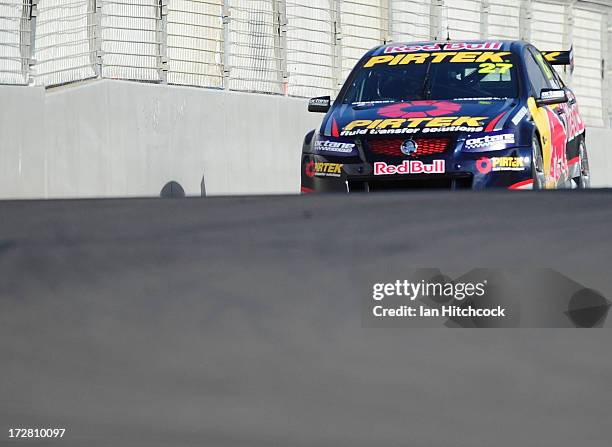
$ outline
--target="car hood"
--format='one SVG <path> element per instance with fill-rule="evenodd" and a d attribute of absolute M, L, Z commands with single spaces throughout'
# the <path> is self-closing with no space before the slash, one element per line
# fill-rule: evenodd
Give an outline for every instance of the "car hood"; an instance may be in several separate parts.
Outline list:
<path fill-rule="evenodd" d="M 494 99 L 475 99 L 444 101 L 425 101 L 341 104 L 335 105 L 325 118 L 320 131 L 323 135 L 333 137 L 362 137 L 381 138 L 386 136 L 411 135 L 433 133 L 472 133 L 497 131 L 516 126 L 516 120 L 511 119 L 521 112 L 520 100 L 516 99 Z"/>

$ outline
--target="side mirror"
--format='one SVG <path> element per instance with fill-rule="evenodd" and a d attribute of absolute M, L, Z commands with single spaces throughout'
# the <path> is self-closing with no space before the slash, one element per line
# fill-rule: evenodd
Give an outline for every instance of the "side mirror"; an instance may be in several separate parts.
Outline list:
<path fill-rule="evenodd" d="M 326 113 L 330 110 L 331 106 L 331 98 L 329 95 L 324 97 L 319 97 L 310 99 L 308 107 L 308 112 L 321 113 Z"/>
<path fill-rule="evenodd" d="M 543 106 L 559 104 L 568 103 L 569 99 L 565 90 L 561 89 L 543 89 L 541 93 L 540 98 L 536 100 L 537 107 L 543 107 Z"/>

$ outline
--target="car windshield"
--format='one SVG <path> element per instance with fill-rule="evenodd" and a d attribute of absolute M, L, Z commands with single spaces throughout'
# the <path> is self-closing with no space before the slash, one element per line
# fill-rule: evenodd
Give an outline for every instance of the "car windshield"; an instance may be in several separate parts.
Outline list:
<path fill-rule="evenodd" d="M 508 52 L 448 52 L 444 53 L 417 53 L 374 56 L 366 60 L 353 77 L 341 103 L 350 104 L 410 101 L 419 100 L 441 100 L 509 98 L 517 98 L 519 94 L 516 56 Z"/>

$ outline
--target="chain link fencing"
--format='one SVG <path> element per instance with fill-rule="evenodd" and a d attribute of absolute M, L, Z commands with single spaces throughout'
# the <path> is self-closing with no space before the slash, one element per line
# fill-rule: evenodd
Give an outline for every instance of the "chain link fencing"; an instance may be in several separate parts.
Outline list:
<path fill-rule="evenodd" d="M 234 0 L 0 0 L 0 83 L 22 85 L 33 83 L 50 87 L 98 77 L 304 97 L 335 95 L 353 67 L 366 51 L 384 42 L 401 41 L 492 39 L 529 40 L 542 50 L 563 50 L 575 47 L 575 71 L 562 70 L 562 75 L 579 96 L 586 120 L 593 126 L 611 125 L 612 121 L 612 33 L 612 6 L 608 0 Z"/>
<path fill-rule="evenodd" d="M 163 40 L 162 24 L 162 3 L 158 0 L 98 0 L 96 3 L 98 14 L 100 36 L 99 41 L 99 46 L 101 50 L 101 76 L 106 78 L 136 80 L 152 82 L 162 81 L 164 69 L 161 48 Z"/>
<path fill-rule="evenodd" d="M 32 53 L 32 8 L 29 0 L 0 0 L 0 84 L 27 85 L 32 75 L 30 69 Z"/>
<path fill-rule="evenodd" d="M 282 13 L 280 9 L 281 2 L 276 0 L 229 0 L 229 10 L 231 14 L 227 20 L 229 46 L 228 46 L 226 70 L 228 78 L 228 89 L 237 90 L 280 94 L 284 94 L 284 57 L 281 39 Z"/>
<path fill-rule="evenodd" d="M 187 0 L 174 0 L 168 4 L 167 13 L 167 52 L 165 56 L 165 62 L 168 68 L 167 81 L 172 84 L 216 88 L 224 88 L 224 6 L 222 0 L 209 0 L 205 1 Z"/>
<path fill-rule="evenodd" d="M 52 86 L 96 77 L 95 22 L 95 4 L 89 0 L 41 0 L 38 5 L 36 13 L 36 26 L 34 58 L 36 62 L 33 68 L 36 83 L 40 85 Z"/>
<path fill-rule="evenodd" d="M 521 38 L 521 2 L 514 0 L 489 0 L 488 4 L 483 9 L 487 19 L 486 23 L 486 27 L 482 30 L 484 38 L 493 38 L 507 40 L 516 40 Z"/>
<path fill-rule="evenodd" d="M 340 76 L 338 72 L 339 46 L 337 39 L 338 24 L 336 20 L 337 11 L 330 7 L 331 2 L 327 0 L 288 0 L 286 8 L 287 76 L 287 93 L 294 96 L 322 96 L 328 94 L 337 88 L 336 82 Z"/>

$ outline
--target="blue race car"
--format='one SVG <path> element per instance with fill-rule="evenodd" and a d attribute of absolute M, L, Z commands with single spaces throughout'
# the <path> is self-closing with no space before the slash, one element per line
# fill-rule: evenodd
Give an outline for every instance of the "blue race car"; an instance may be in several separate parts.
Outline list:
<path fill-rule="evenodd" d="M 350 75 L 333 104 L 330 96 L 310 99 L 309 112 L 327 113 L 320 128 L 307 134 L 303 145 L 302 164 L 302 192 L 360 192 L 419 189 L 485 189 L 489 188 L 526 189 L 587 188 L 590 183 L 584 124 L 574 95 L 551 65 L 573 66 L 572 51 L 543 53 L 528 43 L 517 41 L 474 41 L 470 42 L 433 42 L 402 44 L 392 43 L 373 49 L 362 58 Z"/>

